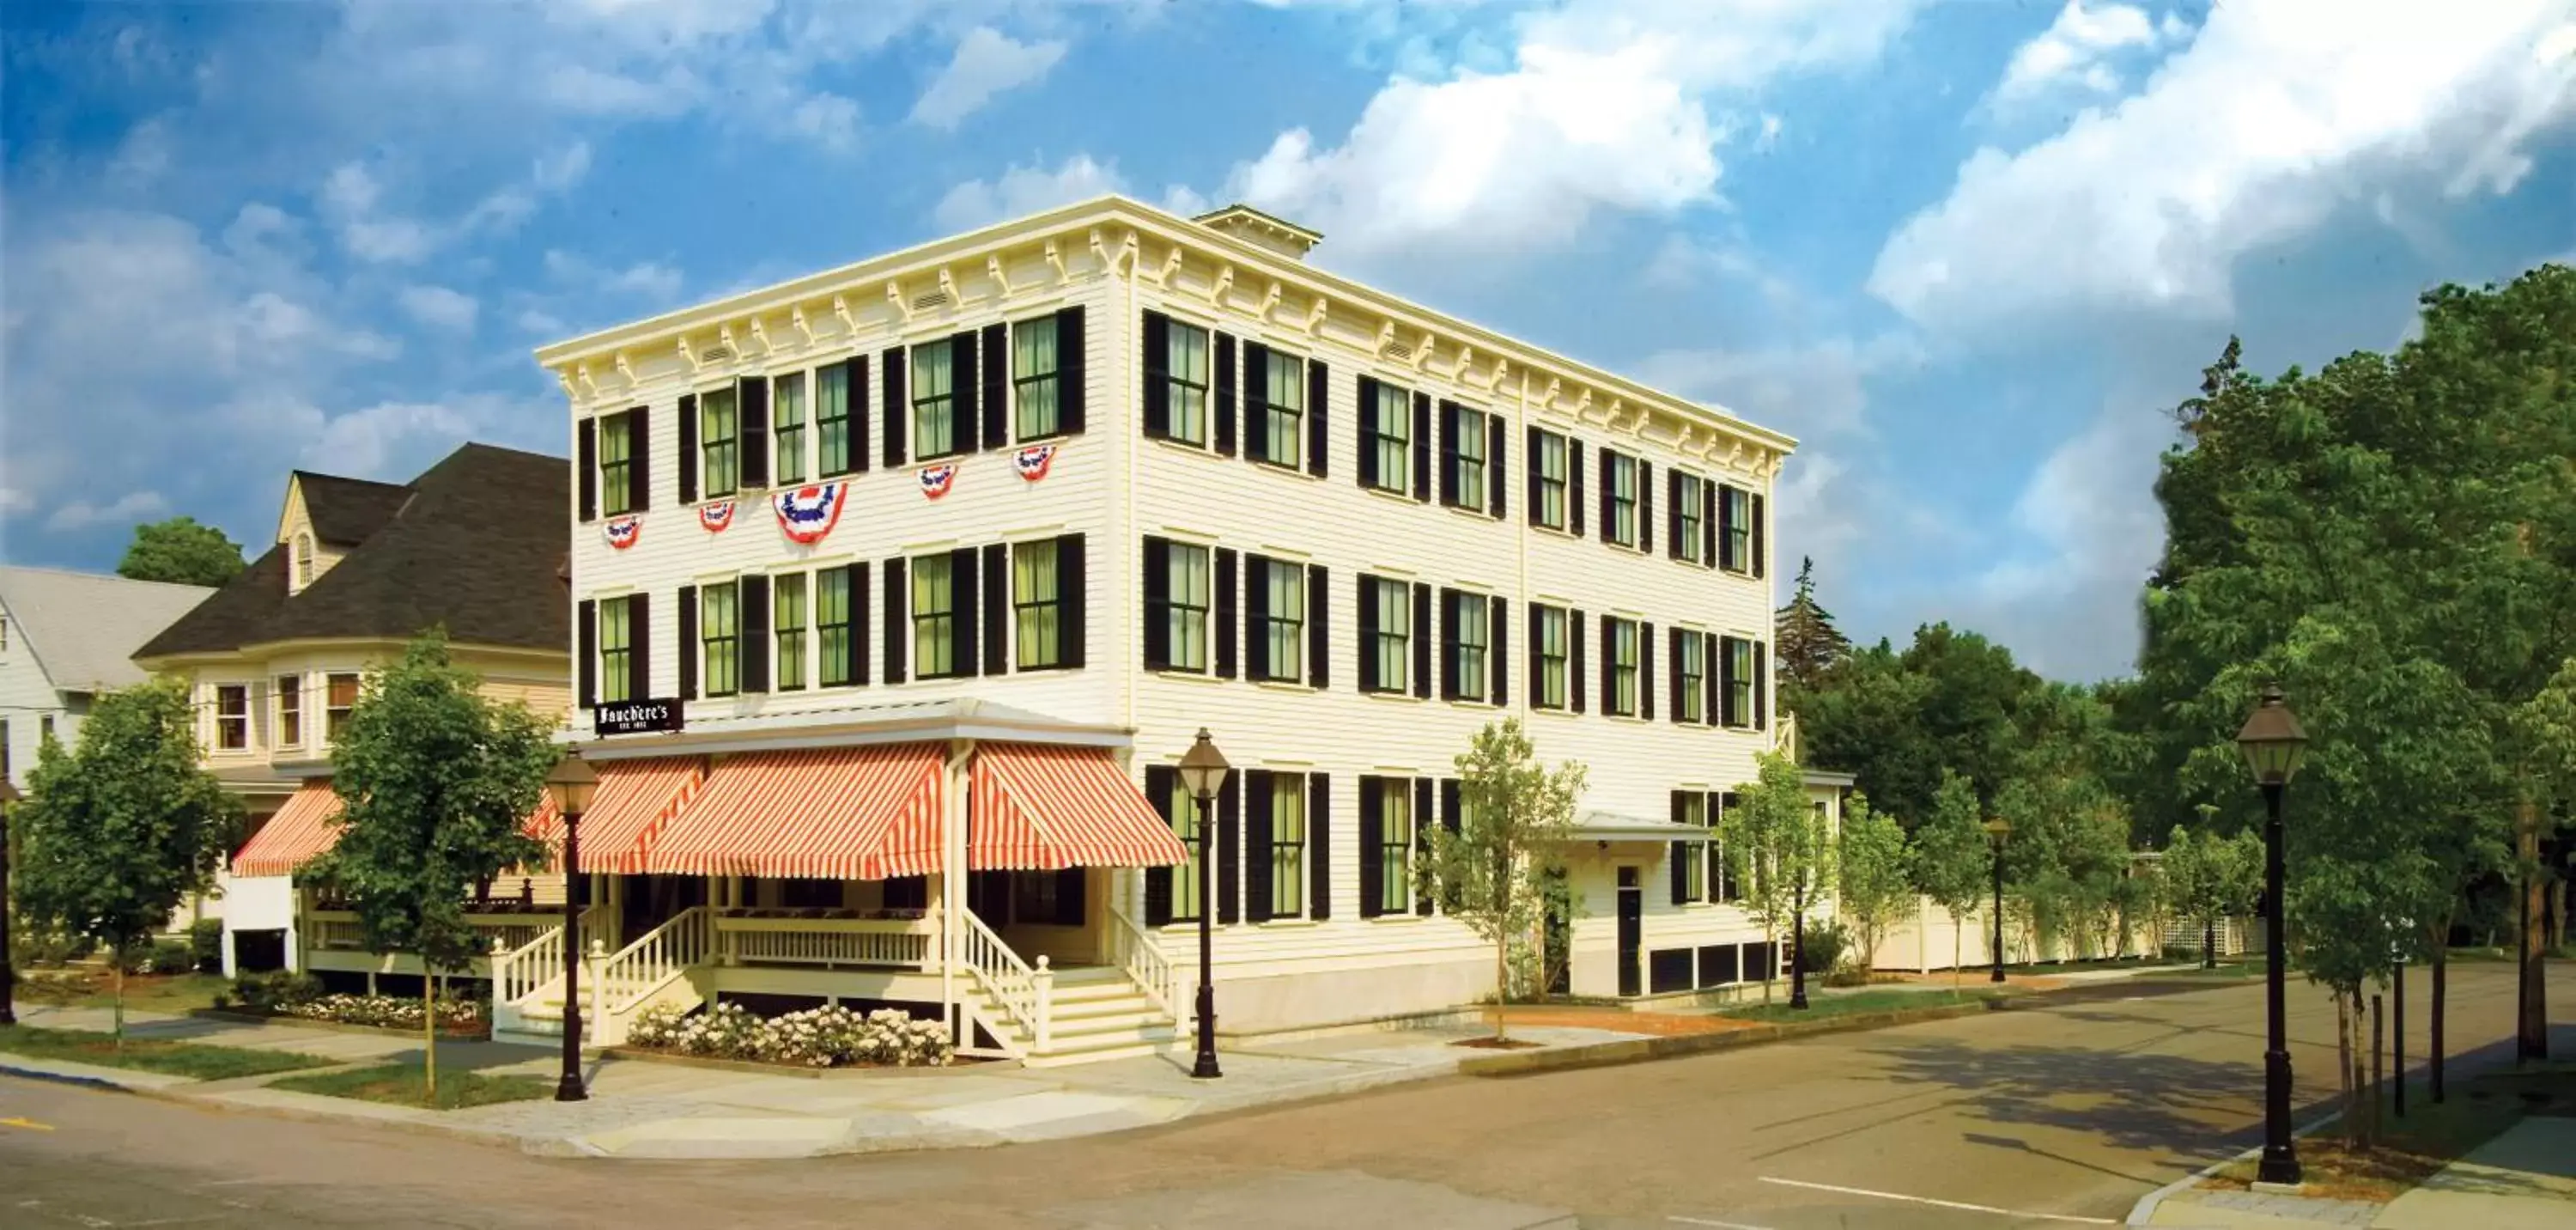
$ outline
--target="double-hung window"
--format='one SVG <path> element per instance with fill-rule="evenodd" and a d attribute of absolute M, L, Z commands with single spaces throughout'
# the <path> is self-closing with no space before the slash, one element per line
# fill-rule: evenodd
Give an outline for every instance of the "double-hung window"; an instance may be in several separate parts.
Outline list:
<path fill-rule="evenodd" d="M 245 685 L 221 685 L 216 688 L 216 746 L 224 750 L 246 750 L 249 742 L 249 688 Z"/>
<path fill-rule="evenodd" d="M 1049 538 L 1013 544 L 1010 549 L 1013 569 L 1012 600 L 1016 637 L 1016 663 L 1021 670 L 1062 666 L 1062 594 L 1057 543 Z M 1052 318 L 1046 319 L 1047 326 L 1052 329 Z"/>
<path fill-rule="evenodd" d="M 739 427 L 735 389 L 728 387 L 702 393 L 699 398 L 699 432 L 703 494 L 708 498 L 730 496 L 739 489 L 738 440 Z"/>
<path fill-rule="evenodd" d="M 299 675 L 279 675 L 274 682 L 278 706 L 278 744 L 283 747 L 300 747 L 303 742 L 302 715 L 302 680 Z"/>
<path fill-rule="evenodd" d="M 631 670 L 632 644 L 629 603 L 621 599 L 611 599 L 597 605 L 599 666 L 598 699 L 605 704 L 635 700 L 639 694 L 633 683 Z"/>
<path fill-rule="evenodd" d="M 1305 639 L 1304 616 L 1306 608 L 1305 567 L 1293 562 L 1270 560 L 1258 599 L 1262 603 L 1266 622 L 1265 679 L 1295 681 L 1304 677 L 1302 655 Z"/>
<path fill-rule="evenodd" d="M 1727 637 L 1722 645 L 1728 656 L 1727 671 L 1727 726 L 1748 727 L 1752 724 L 1752 703 L 1756 666 L 1753 640 Z"/>
<path fill-rule="evenodd" d="M 806 445 L 807 431 L 806 378 L 803 372 L 784 374 L 773 378 L 771 399 L 773 456 L 771 471 L 773 482 L 782 487 L 802 484 L 806 474 Z"/>
<path fill-rule="evenodd" d="M 1633 716 L 1638 713 L 1640 673 L 1640 624 L 1633 619 L 1605 618 L 1604 622 L 1609 629 L 1610 651 L 1608 664 L 1610 688 L 1607 711 L 1614 715 Z"/>
<path fill-rule="evenodd" d="M 1375 383 L 1373 404 L 1362 409 L 1375 469 L 1373 486 L 1378 489 L 1401 493 L 1409 492 L 1412 480 L 1410 392 L 1402 387 L 1386 383 Z"/>
<path fill-rule="evenodd" d="M 1536 507 L 1538 525 L 1563 531 L 1568 528 L 1569 470 L 1568 438 L 1557 433 L 1541 431 L 1536 437 L 1535 464 L 1538 477 Z"/>
<path fill-rule="evenodd" d="M 957 674 L 955 592 L 952 555 L 941 553 L 914 558 L 911 562 L 911 606 L 916 674 L 923 679 L 947 677 Z"/>
<path fill-rule="evenodd" d="M 1198 875 L 1193 874 L 1203 856 L 1199 849 L 1206 833 L 1200 822 L 1198 800 L 1189 793 L 1186 785 L 1178 773 L 1173 773 L 1168 808 L 1175 834 L 1190 854 L 1189 862 L 1173 870 L 1170 877 L 1172 906 L 1171 922 L 1196 922 L 1202 905 Z"/>
<path fill-rule="evenodd" d="M 1674 699 L 1676 720 L 1687 723 L 1701 723 L 1705 721 L 1706 638 L 1704 634 L 1685 631 L 1676 637 L 1674 647 L 1679 687 L 1678 694 Z"/>
<path fill-rule="evenodd" d="M 1381 778 L 1377 806 L 1379 811 L 1381 871 L 1377 906 L 1381 914 L 1412 914 L 1416 908 L 1413 859 L 1416 817 L 1412 813 L 1413 792 L 1408 779 Z"/>
<path fill-rule="evenodd" d="M 920 459 L 936 458 L 957 453 L 957 436 L 953 342 L 944 340 L 919 343 L 910 349 L 910 394 L 912 402 L 915 458 Z"/>
<path fill-rule="evenodd" d="M 1618 545 L 1634 547 L 1638 542 L 1639 489 L 1639 466 L 1636 458 L 1604 450 L 1610 489 L 1610 524 L 1607 528 L 1611 541 Z"/>
<path fill-rule="evenodd" d="M 1452 404 L 1448 409 L 1451 435 L 1454 445 L 1448 489 L 1454 494 L 1453 506 L 1479 511 L 1487 509 L 1486 487 L 1488 436 L 1486 413 Z"/>
<path fill-rule="evenodd" d="M 1733 571 L 1749 571 L 1751 567 L 1751 542 L 1752 520 L 1750 491 L 1730 485 L 1720 487 L 1723 512 L 1721 523 L 1724 528 L 1724 568 Z"/>
<path fill-rule="evenodd" d="M 1537 607 L 1533 609 L 1534 627 L 1531 631 L 1538 650 L 1539 668 L 1538 677 L 1533 684 L 1533 703 L 1539 708 L 1566 709 L 1569 703 L 1570 642 L 1568 612 L 1559 607 Z"/>
<path fill-rule="evenodd" d="M 1307 874 L 1305 861 L 1306 835 L 1306 779 L 1303 773 L 1277 773 L 1270 775 L 1270 876 L 1271 917 L 1288 918 L 1303 916 Z"/>
<path fill-rule="evenodd" d="M 1488 614 L 1490 603 L 1483 595 L 1458 591 L 1451 596 L 1455 606 L 1453 616 L 1456 632 L 1456 695 L 1473 700 L 1483 700 L 1492 695 L 1488 686 L 1489 646 Z"/>
<path fill-rule="evenodd" d="M 1676 893 L 1681 902 L 1698 902 L 1708 898 L 1709 878 L 1707 874 L 1708 864 L 1715 851 L 1707 842 L 1673 842 L 1673 856 L 1680 861 L 1681 871 Z M 1707 793 L 1699 791 L 1685 791 L 1676 793 L 1676 819 L 1686 826 L 1706 829 L 1710 824 Z"/>
<path fill-rule="evenodd" d="M 816 374 L 815 391 L 819 477 L 828 478 L 848 473 L 853 467 L 850 446 L 851 391 L 847 366 L 834 364 L 819 369 Z"/>
<path fill-rule="evenodd" d="M 1274 464 L 1296 469 L 1305 456 L 1302 441 L 1306 379 L 1304 361 L 1272 350 L 1267 356 L 1263 416 L 1264 447 L 1263 458 Z"/>
<path fill-rule="evenodd" d="M 344 732 L 358 699 L 360 688 L 360 676 L 354 673 L 334 673 L 326 676 L 325 736 L 335 744 Z"/>
<path fill-rule="evenodd" d="M 1169 600 L 1166 613 L 1170 670 L 1202 672 L 1208 670 L 1209 617 L 1212 592 L 1210 552 L 1206 546 L 1172 542 L 1167 553 L 1167 577 Z"/>
<path fill-rule="evenodd" d="M 1211 386 L 1209 333 L 1204 329 L 1174 320 L 1168 325 L 1166 398 L 1166 419 L 1171 440 L 1203 447 L 1208 441 L 1209 390 Z"/>
<path fill-rule="evenodd" d="M 1704 530 L 1704 480 L 1694 475 L 1677 474 L 1674 483 L 1674 527 L 1676 537 L 1672 549 L 1676 557 L 1706 566 L 1713 562 L 1706 558 L 1706 536 Z"/>
<path fill-rule="evenodd" d="M 803 573 L 775 575 L 771 580 L 775 687 L 780 691 L 797 691 L 805 688 L 807 675 L 808 580 Z"/>
<path fill-rule="evenodd" d="M 1057 435 L 1062 431 L 1057 320 L 1053 315 L 1015 322 L 1010 327 L 1012 346 L 1012 377 L 1016 439 L 1024 442 Z"/>
<path fill-rule="evenodd" d="M 855 665 L 854 611 L 850 571 L 843 568 L 830 568 L 817 573 L 814 588 L 819 666 L 819 685 L 823 687 L 847 686 L 854 683 Z"/>
<path fill-rule="evenodd" d="M 731 696 L 738 691 L 739 635 L 738 581 L 700 587 L 700 633 L 704 694 L 711 697 Z"/>
<path fill-rule="evenodd" d="M 598 429 L 599 496 L 601 513 L 610 516 L 623 515 L 633 510 L 636 502 L 633 487 L 633 426 L 638 411 L 628 411 L 601 418 Z M 305 571 L 309 572 L 309 539 L 298 544 L 306 553 Z"/>
<path fill-rule="evenodd" d="M 1406 692 L 1411 673 L 1412 606 L 1408 584 L 1398 579 L 1365 578 L 1374 612 L 1373 642 L 1369 647 L 1374 668 L 1369 690 L 1397 693 Z"/>

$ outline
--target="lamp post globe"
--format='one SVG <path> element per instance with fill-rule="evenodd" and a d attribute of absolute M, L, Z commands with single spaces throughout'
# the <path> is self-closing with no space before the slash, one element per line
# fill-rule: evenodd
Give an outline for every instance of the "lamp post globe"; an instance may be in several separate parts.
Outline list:
<path fill-rule="evenodd" d="M 2285 984 L 2283 792 L 2301 762 L 2308 739 L 2276 683 L 2267 683 L 2256 706 L 2236 737 L 2265 801 L 2265 887 L 2267 1048 L 2265 1052 L 2265 1140 L 2257 1174 L 2260 1183 L 2297 1186 L 2303 1173 L 2295 1152 L 2290 1116 L 2292 1069 L 2286 1046 Z"/>
<path fill-rule="evenodd" d="M 2008 820 L 1997 817 L 1986 820 L 1982 826 L 1990 844 L 1992 888 L 1992 930 L 1990 982 L 1999 984 L 2007 981 L 2004 966 L 2003 852 L 2008 842 L 2012 827 Z"/>
<path fill-rule="evenodd" d="M 4 778 L 0 776 L 0 1025 L 16 1024 L 13 1007 L 14 967 L 11 956 L 12 939 L 9 925 L 11 864 L 9 859 L 11 834 L 10 815 L 22 798 L 20 792 Z"/>
<path fill-rule="evenodd" d="M 591 802 L 597 786 L 597 776 L 575 748 L 567 751 L 545 778 L 546 797 L 564 821 L 563 976 L 561 1071 L 555 1096 L 557 1101 L 582 1101 L 587 1096 L 580 1063 L 582 1032 L 578 977 L 582 953 L 580 918 L 583 906 L 583 881 L 579 868 L 579 821 Z"/>
<path fill-rule="evenodd" d="M 1221 1076 L 1214 1039 L 1216 1017 L 1212 979 L 1212 915 L 1214 910 L 1211 825 L 1215 796 L 1224 787 L 1231 765 L 1213 744 L 1209 731 L 1201 727 L 1190 750 L 1182 757 L 1178 769 L 1184 788 L 1197 802 L 1199 973 L 1196 1000 L 1196 1053 L 1191 1076 L 1207 1080 Z"/>

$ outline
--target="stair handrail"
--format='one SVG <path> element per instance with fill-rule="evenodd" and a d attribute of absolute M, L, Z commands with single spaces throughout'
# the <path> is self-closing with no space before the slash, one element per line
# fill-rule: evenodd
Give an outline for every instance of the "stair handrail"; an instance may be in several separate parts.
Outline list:
<path fill-rule="evenodd" d="M 967 925 L 960 938 L 963 964 L 995 1001 L 1044 1048 L 1047 1038 L 1051 1006 L 1048 991 L 1053 975 L 1042 955 L 1036 968 L 1024 961 L 970 909 L 958 911 Z"/>
<path fill-rule="evenodd" d="M 625 1013 L 678 975 L 706 960 L 713 942 L 712 914 L 706 906 L 689 907 L 598 963 L 598 987 L 604 992 L 610 1012 Z"/>
<path fill-rule="evenodd" d="M 1112 922 L 1110 933 L 1111 960 L 1164 1013 L 1179 1022 L 1183 1017 L 1179 1007 L 1183 999 L 1180 988 L 1180 968 L 1162 949 L 1152 935 L 1120 909 L 1112 905 L 1108 912 Z"/>
<path fill-rule="evenodd" d="M 495 1004 L 519 1004 L 533 999 L 560 981 L 563 975 L 563 928 L 559 923 L 517 947 L 493 954 L 491 976 Z M 601 906 L 587 907 L 576 919 L 585 937 L 590 936 L 603 917 Z"/>

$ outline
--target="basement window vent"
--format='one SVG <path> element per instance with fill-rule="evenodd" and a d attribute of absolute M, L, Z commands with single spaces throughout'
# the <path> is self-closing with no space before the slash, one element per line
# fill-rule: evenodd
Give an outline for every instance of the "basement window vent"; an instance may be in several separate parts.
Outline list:
<path fill-rule="evenodd" d="M 721 363 L 732 360 L 735 356 L 731 348 L 719 345 L 699 353 L 698 359 L 701 364 Z"/>
<path fill-rule="evenodd" d="M 929 310 L 947 307 L 953 303 L 952 296 L 945 291 L 933 291 L 915 297 L 912 301 L 912 305 L 915 310 Z"/>

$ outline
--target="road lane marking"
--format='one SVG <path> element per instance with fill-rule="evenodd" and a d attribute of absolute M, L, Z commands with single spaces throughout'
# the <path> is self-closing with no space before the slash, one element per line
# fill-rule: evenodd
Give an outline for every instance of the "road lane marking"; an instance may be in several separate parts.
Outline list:
<path fill-rule="evenodd" d="M 2096 1225 L 2117 1225 L 2121 1223 L 2109 1218 L 2013 1210 L 1984 1205 L 1766 1176 L 1761 1176 L 1760 1182 L 1851 1195 L 1862 1196 L 2019 1218 Z"/>
<path fill-rule="evenodd" d="M 22 1117 L 0 1118 L 0 1127 L 10 1127 L 30 1130 L 51 1132 L 56 1129 L 50 1125 L 38 1122 Z"/>
<path fill-rule="evenodd" d="M 1768 1230 L 1768 1228 L 1735 1222 L 1679 1215 L 1668 1215 L 1668 1220 L 1683 1224 L 1717 1228 L 1717 1230 Z"/>

